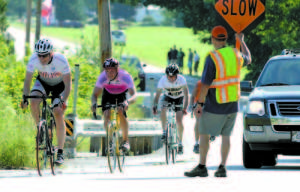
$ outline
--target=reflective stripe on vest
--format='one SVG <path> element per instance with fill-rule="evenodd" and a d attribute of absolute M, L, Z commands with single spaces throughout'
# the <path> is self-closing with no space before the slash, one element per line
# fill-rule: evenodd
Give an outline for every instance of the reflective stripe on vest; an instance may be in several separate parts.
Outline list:
<path fill-rule="evenodd" d="M 221 49 L 212 51 L 210 54 L 215 64 L 216 70 L 216 77 L 210 87 L 211 88 L 216 88 L 216 100 L 218 103 L 222 103 L 235 102 L 239 100 L 240 94 L 240 72 L 241 66 L 243 62 L 243 58 L 242 58 L 237 50 L 229 47 L 226 47 Z"/>

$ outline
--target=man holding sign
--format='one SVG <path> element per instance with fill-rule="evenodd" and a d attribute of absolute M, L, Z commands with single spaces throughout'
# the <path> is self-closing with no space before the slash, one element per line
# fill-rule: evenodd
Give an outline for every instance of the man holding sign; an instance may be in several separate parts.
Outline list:
<path fill-rule="evenodd" d="M 197 101 L 197 105 L 194 111 L 197 118 L 199 118 L 200 148 L 200 164 L 195 167 L 192 171 L 183 173 L 188 177 L 193 177 L 197 176 L 204 177 L 208 176 L 206 165 L 206 160 L 209 147 L 209 135 L 222 136 L 221 157 L 221 162 L 219 167 L 215 174 L 216 177 L 227 177 L 225 167 L 230 147 L 230 136 L 233 129 L 238 110 L 238 102 L 240 95 L 240 72 L 242 65 L 251 63 L 251 54 L 244 41 L 244 36 L 242 33 L 236 34 L 236 37 L 241 43 L 242 54 L 236 49 L 226 46 L 228 36 L 227 31 L 223 26 L 215 26 L 211 33 L 211 40 L 215 50 L 211 51 L 207 57 L 206 57 L 204 69 L 201 80 L 202 84 L 199 97 Z"/>

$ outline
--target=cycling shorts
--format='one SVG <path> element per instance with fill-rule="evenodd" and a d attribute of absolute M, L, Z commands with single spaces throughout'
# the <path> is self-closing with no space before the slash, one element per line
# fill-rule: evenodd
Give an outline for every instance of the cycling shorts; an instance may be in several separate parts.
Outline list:
<path fill-rule="evenodd" d="M 52 104 L 55 105 L 60 103 L 60 98 L 64 91 L 65 87 L 64 83 L 63 81 L 57 84 L 58 85 L 51 86 L 47 84 L 47 83 L 40 79 L 40 75 L 39 77 L 38 75 L 35 81 L 34 85 L 31 91 L 31 92 L 35 92 L 35 91 L 39 92 L 43 94 L 49 95 L 51 93 L 54 98 L 53 100 L 52 98 Z"/>
<path fill-rule="evenodd" d="M 183 98 L 183 96 L 178 98 L 174 99 L 165 95 L 163 95 L 161 101 L 160 99 L 161 106 L 162 108 L 164 104 L 165 105 L 169 103 L 173 103 L 174 101 L 175 105 L 183 105 L 184 96 Z M 175 112 L 180 111 L 184 110 L 183 109 L 183 107 L 175 107 Z"/>
<path fill-rule="evenodd" d="M 124 103 L 122 102 L 126 101 L 126 92 L 129 90 L 127 90 L 124 92 L 120 94 L 113 94 L 109 93 L 104 87 L 103 91 L 101 105 L 103 106 L 102 108 L 102 112 L 103 112 L 108 109 L 109 109 L 109 107 L 105 107 L 105 105 L 110 104 L 116 104 L 116 98 L 117 100 L 117 104 Z M 124 109 L 124 113 L 123 113 L 126 118 L 127 116 L 126 112 Z"/>

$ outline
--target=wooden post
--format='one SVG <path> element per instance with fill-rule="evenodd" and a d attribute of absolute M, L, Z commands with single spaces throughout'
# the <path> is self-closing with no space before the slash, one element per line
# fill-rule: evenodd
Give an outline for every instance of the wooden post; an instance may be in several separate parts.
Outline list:
<path fill-rule="evenodd" d="M 110 58 L 112 54 L 111 41 L 110 12 L 110 0 L 98 0 L 98 17 L 99 29 L 99 33 L 100 57 L 100 61 L 99 65 L 100 69 L 100 73 L 103 69 L 102 68 L 102 63 L 104 63 L 105 59 Z M 101 137 L 92 137 L 90 143 L 90 152 L 93 152 L 94 150 L 99 151 L 100 144 L 101 140 Z M 102 151 L 103 151 L 103 147 L 102 146 Z M 105 148 L 105 145 L 101 145 L 104 146 Z M 102 153 L 103 156 L 103 152 Z"/>
<path fill-rule="evenodd" d="M 25 55 L 26 57 L 29 53 L 29 49 L 28 51 L 30 44 L 30 30 L 31 18 L 32 4 L 32 0 L 27 0 L 27 16 L 26 29 L 26 33 L 25 48 Z"/>
<path fill-rule="evenodd" d="M 35 41 L 38 41 L 40 39 L 41 23 L 41 10 L 42 0 L 37 0 L 36 9 L 36 28 L 35 37 Z"/>
<path fill-rule="evenodd" d="M 100 71 L 102 71 L 102 64 L 105 60 L 106 59 L 111 57 L 112 55 L 111 35 L 110 16 L 110 0 L 98 0 L 98 17 L 99 27 L 100 55 Z"/>

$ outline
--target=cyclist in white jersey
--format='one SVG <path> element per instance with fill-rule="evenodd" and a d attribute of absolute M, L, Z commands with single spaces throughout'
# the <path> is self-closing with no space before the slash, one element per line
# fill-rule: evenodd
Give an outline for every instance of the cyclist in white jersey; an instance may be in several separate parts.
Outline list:
<path fill-rule="evenodd" d="M 67 106 L 66 104 L 71 90 L 71 78 L 70 67 L 68 62 L 65 56 L 60 53 L 53 52 L 53 46 L 52 42 L 48 39 L 40 39 L 35 45 L 35 52 L 31 57 L 27 65 L 26 77 L 24 82 L 23 95 L 26 96 L 30 95 L 33 96 L 40 96 L 43 94 L 49 95 L 50 93 L 56 97 L 52 102 L 54 107 L 53 111 L 56 124 L 56 130 L 58 141 L 58 148 L 57 159 L 55 163 L 59 165 L 64 162 L 63 151 L 64 144 L 65 138 L 65 133 L 64 112 Z M 37 126 L 39 123 L 40 107 L 41 99 L 31 99 L 31 112 Z M 38 71 L 38 75 L 32 88 L 30 92 L 32 78 L 35 71 Z M 26 108 L 28 104 L 28 100 L 23 100 L 21 104 L 22 109 Z"/>
<path fill-rule="evenodd" d="M 183 132 L 184 128 L 182 120 L 183 120 L 183 115 L 187 115 L 188 99 L 188 88 L 186 80 L 183 76 L 179 74 L 179 67 L 175 64 L 169 64 L 166 69 L 166 73 L 159 81 L 154 100 L 153 111 L 154 114 L 157 114 L 157 107 L 160 96 L 163 92 L 163 96 L 161 100 L 161 104 L 171 103 L 175 102 L 175 105 L 182 105 L 183 103 L 183 108 L 177 107 L 175 108 L 176 116 L 176 121 L 178 129 L 179 137 L 178 154 L 183 154 L 183 147 L 182 142 Z M 166 136 L 166 108 L 162 107 L 161 110 L 161 119 L 163 131 L 162 138 L 160 139 L 165 140 Z"/>

